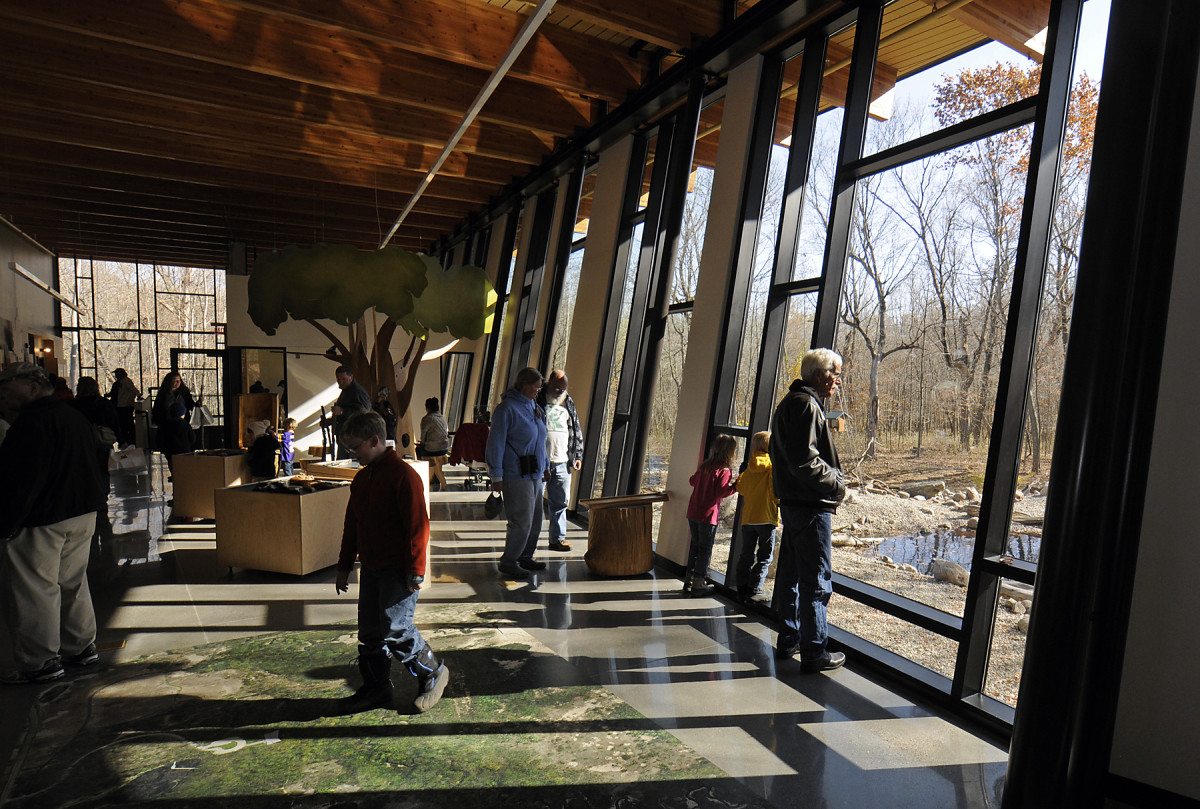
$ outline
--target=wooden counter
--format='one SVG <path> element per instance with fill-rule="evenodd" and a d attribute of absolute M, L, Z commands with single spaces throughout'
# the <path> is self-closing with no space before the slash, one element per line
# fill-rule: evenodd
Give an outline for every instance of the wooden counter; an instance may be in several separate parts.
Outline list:
<path fill-rule="evenodd" d="M 294 494 L 260 491 L 253 484 L 218 490 L 215 495 L 217 560 L 219 565 L 302 575 L 334 565 L 338 560 L 346 510 L 350 494 L 349 485 L 303 494 Z"/>
<path fill-rule="evenodd" d="M 596 574 L 615 576 L 644 574 L 653 568 L 652 530 L 653 504 L 668 501 L 666 493 L 644 494 L 580 500 L 579 503 L 587 507 L 589 524 L 588 545 L 584 558 L 589 570 Z"/>
<path fill-rule="evenodd" d="M 214 497 L 215 491 L 249 482 L 251 478 L 246 452 L 221 450 L 177 455 L 173 457 L 173 516 L 185 518 L 211 519 L 215 518 Z"/>

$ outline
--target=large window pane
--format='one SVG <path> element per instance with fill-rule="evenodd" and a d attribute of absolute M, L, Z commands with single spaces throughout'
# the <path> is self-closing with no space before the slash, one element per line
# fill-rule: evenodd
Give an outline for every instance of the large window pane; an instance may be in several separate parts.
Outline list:
<path fill-rule="evenodd" d="M 853 552 L 874 564 L 866 580 L 897 593 L 907 588 L 906 575 L 930 576 L 933 559 L 924 550 L 932 541 L 940 557 L 969 560 L 972 543 L 966 509 L 982 489 L 1010 293 L 1028 154 L 1028 132 L 1024 127 L 858 181 L 837 344 L 845 360 L 842 392 L 828 409 L 847 413 L 837 442 L 848 477 L 861 487 L 836 514 L 834 531 L 874 542 Z M 904 595 L 961 615 L 961 604 L 943 602 L 939 591 L 916 587 Z"/>
<path fill-rule="evenodd" d="M 554 341 L 551 354 L 551 366 L 555 368 L 563 368 L 566 362 L 571 329 L 573 322 L 584 251 L 582 247 L 570 253 L 564 275 L 561 296 L 558 306 L 557 317 L 554 332 Z"/>
<path fill-rule="evenodd" d="M 1032 606 L 1033 592 L 1031 587 L 1003 578 L 1000 585 L 999 608 L 996 615 L 989 656 L 988 670 L 984 688 L 985 694 L 1015 707 L 1017 701 L 1029 622 L 1029 612 Z"/>
<path fill-rule="evenodd" d="M 782 351 L 776 376 L 775 391 L 772 401 L 775 405 L 783 398 L 793 380 L 799 377 L 800 369 L 800 361 L 803 355 L 811 346 L 815 317 L 817 298 L 816 293 L 803 293 L 789 297 L 788 301 Z"/>
<path fill-rule="evenodd" d="M 641 251 L 644 224 L 640 223 L 633 228 L 630 241 L 629 260 L 618 318 L 617 329 L 613 344 L 614 348 L 613 359 L 603 417 L 592 497 L 602 497 L 608 450 L 611 437 L 613 419 L 616 403 L 618 384 L 623 366 L 624 348 L 628 332 L 638 263 Z"/>
<path fill-rule="evenodd" d="M 885 7 L 871 103 L 866 153 L 870 154 L 1036 94 L 1048 20 L 1049 2 L 1015 3 L 976 0 L 957 13 L 946 13 L 925 2 L 898 0 Z M 1004 19 L 1003 26 L 988 25 L 987 20 Z"/>

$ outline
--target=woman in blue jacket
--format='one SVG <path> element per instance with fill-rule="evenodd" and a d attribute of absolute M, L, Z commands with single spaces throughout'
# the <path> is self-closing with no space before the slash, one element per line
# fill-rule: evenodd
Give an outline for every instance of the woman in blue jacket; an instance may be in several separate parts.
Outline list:
<path fill-rule="evenodd" d="M 547 565 L 532 558 L 541 531 L 544 476 L 547 469 L 545 414 L 535 401 L 543 382 L 542 374 L 531 366 L 518 371 L 513 387 L 506 391 L 494 413 L 485 453 L 493 490 L 503 493 L 507 518 L 505 547 L 499 565 L 501 573 L 512 579 L 527 579 L 530 571 L 544 570 Z"/>

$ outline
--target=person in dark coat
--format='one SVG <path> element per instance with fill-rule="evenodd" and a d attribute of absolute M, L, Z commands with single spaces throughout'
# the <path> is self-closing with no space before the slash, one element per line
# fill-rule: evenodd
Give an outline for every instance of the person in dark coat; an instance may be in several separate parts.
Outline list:
<path fill-rule="evenodd" d="M 134 444 L 136 439 L 134 416 L 135 404 L 141 393 L 123 368 L 117 368 L 113 373 L 114 381 L 107 396 L 115 407 L 118 419 L 118 444 L 122 447 Z"/>
<path fill-rule="evenodd" d="M 340 436 L 347 419 L 352 413 L 371 410 L 371 400 L 365 389 L 354 378 L 353 372 L 348 366 L 340 365 L 335 371 L 335 379 L 341 391 L 332 409 L 333 417 L 333 428 L 336 447 L 336 459 L 344 459 L 349 457 L 342 444 Z"/>
<path fill-rule="evenodd" d="M 776 655 L 783 660 L 799 654 L 803 674 L 836 669 L 845 663 L 844 653 L 827 651 L 827 607 L 832 591 L 832 516 L 845 496 L 845 481 L 821 402 L 833 395 L 841 381 L 842 358 L 830 349 L 820 348 L 807 352 L 801 359 L 801 378 L 794 381 L 773 415 L 769 453 L 775 490 L 784 526 L 774 590 L 783 629 L 778 633 Z"/>
<path fill-rule="evenodd" d="M 0 405 L 19 414 L 0 448 L 0 554 L 3 558 L 3 586 L 7 589 L 8 613 L 18 671 L 5 677 L 9 683 L 41 683 L 63 678 L 65 665 L 86 666 L 99 660 L 95 644 L 97 626 L 86 574 L 97 514 L 104 506 L 106 493 L 101 477 L 93 428 L 81 414 L 53 394 L 54 387 L 44 370 L 32 363 L 17 363 L 0 371 Z"/>
<path fill-rule="evenodd" d="M 173 455 L 187 453 L 194 449 L 194 432 L 190 424 L 190 414 L 197 404 L 178 372 L 172 371 L 165 376 L 156 395 L 152 412 L 152 419 L 157 429 L 156 446 L 166 459 L 169 470 L 173 470 Z"/>

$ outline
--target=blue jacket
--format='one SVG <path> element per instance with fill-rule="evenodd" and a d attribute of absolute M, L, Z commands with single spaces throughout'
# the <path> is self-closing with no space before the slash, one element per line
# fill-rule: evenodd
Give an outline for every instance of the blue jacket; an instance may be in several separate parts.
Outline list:
<path fill-rule="evenodd" d="M 485 453 L 490 476 L 494 480 L 526 478 L 540 479 L 547 468 L 545 414 L 537 404 L 515 388 L 511 388 L 504 393 L 493 415 Z M 521 476 L 518 460 L 520 455 L 532 455 L 537 458 L 537 473 Z"/>

